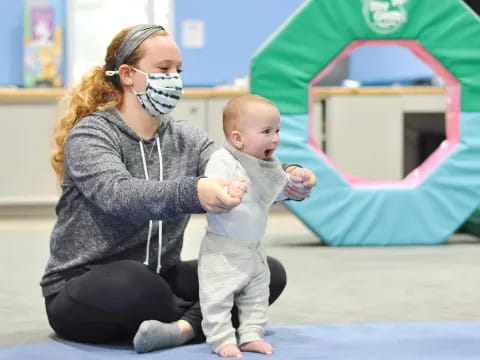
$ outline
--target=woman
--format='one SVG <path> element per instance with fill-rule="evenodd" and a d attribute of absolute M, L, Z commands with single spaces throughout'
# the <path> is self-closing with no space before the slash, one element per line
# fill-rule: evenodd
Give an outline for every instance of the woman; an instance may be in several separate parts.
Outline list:
<path fill-rule="evenodd" d="M 197 261 L 180 261 L 184 231 L 191 213 L 227 212 L 241 201 L 227 195 L 224 190 L 228 180 L 202 178 L 206 163 L 215 148 L 213 142 L 205 133 L 188 122 L 175 120 L 168 114 L 175 106 L 183 92 L 180 76 L 182 61 L 178 46 L 160 25 L 140 25 L 122 30 L 113 40 L 106 51 L 105 64 L 94 68 L 71 93 L 67 110 L 56 131 L 56 148 L 52 156 L 52 164 L 62 184 L 62 194 L 56 208 L 57 221 L 51 235 L 50 256 L 41 284 L 50 325 L 60 335 L 73 341 L 103 343 L 109 341 L 134 338 L 134 346 L 138 352 L 182 344 L 193 339 L 202 339 L 201 314 L 198 303 Z M 271 303 L 281 294 L 286 282 L 283 265 L 269 257 Z M 305 188 L 290 187 L 285 191 L 291 199 L 299 200 L 307 196 L 316 179 L 311 171 L 305 170 L 305 177 L 292 180 L 306 184 Z"/>

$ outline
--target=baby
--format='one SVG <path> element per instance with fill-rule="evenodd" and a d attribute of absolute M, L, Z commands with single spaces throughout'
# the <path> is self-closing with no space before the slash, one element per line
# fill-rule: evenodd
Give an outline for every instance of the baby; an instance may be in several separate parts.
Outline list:
<path fill-rule="evenodd" d="M 202 328 L 213 351 L 223 357 L 241 357 L 241 351 L 251 351 L 271 355 L 275 349 L 263 339 L 267 318 L 266 314 L 268 306 L 270 275 L 264 248 L 261 242 L 266 227 L 269 208 L 275 201 L 287 199 L 284 190 L 289 180 L 280 163 L 273 155 L 279 143 L 280 115 L 273 103 L 262 97 L 255 95 L 245 95 L 234 98 L 226 105 L 223 115 L 223 127 L 226 139 L 224 147 L 213 154 L 207 165 L 205 176 L 235 180 L 225 189 L 230 196 L 242 199 L 241 204 L 229 212 L 220 214 L 207 213 L 207 232 L 203 239 L 199 256 L 199 265 L 200 303 L 203 315 Z M 239 320 L 238 334 L 238 343 L 231 319 L 231 311 L 234 303 L 237 307 Z M 294 171 L 300 172 L 304 169 L 298 168 Z M 303 183 L 294 183 L 296 187 Z"/>

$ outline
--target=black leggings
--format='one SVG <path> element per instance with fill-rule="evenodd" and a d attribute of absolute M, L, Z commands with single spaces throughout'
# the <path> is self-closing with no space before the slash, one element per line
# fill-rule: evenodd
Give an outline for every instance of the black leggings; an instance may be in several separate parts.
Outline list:
<path fill-rule="evenodd" d="M 171 322 L 182 319 L 190 323 L 196 334 L 196 341 L 204 340 L 201 328 L 201 313 L 199 304 L 197 266 L 197 260 L 181 262 L 160 276 L 139 262 L 128 260 L 123 260 L 96 267 L 70 280 L 60 292 L 46 298 L 46 311 L 50 325 L 60 337 L 79 342 L 102 343 L 132 339 L 141 322 L 145 320 L 158 320 L 164 322 Z M 286 275 L 283 266 L 275 258 L 267 258 L 271 274 L 269 303 L 273 303 L 280 295 L 286 284 Z M 232 323 L 238 325 L 236 310 L 233 309 Z"/>

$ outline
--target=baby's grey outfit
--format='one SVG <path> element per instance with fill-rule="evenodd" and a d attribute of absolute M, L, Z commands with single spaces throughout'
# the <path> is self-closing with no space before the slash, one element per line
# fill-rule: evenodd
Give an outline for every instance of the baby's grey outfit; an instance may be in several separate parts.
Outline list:
<path fill-rule="evenodd" d="M 229 212 L 220 214 L 207 213 L 207 233 L 203 239 L 200 251 L 198 269 L 200 289 L 200 301 L 203 317 L 202 325 L 207 341 L 216 353 L 223 344 L 237 344 L 235 333 L 231 321 L 231 310 L 235 302 L 238 309 L 240 325 L 238 329 L 239 344 L 262 339 L 267 321 L 266 313 L 268 305 L 270 275 L 264 248 L 261 242 L 266 227 L 269 209 L 274 201 L 286 199 L 283 191 L 287 182 L 286 175 L 277 159 L 261 160 L 240 152 L 226 142 L 225 147 L 215 152 L 208 162 L 205 173 L 207 177 L 235 180 L 245 180 L 248 188 L 240 204 Z"/>

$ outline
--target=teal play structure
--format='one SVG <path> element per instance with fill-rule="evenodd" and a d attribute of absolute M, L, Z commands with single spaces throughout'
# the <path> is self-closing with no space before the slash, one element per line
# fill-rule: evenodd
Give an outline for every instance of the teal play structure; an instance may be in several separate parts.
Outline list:
<path fill-rule="evenodd" d="M 287 206 L 313 231 L 329 245 L 410 245 L 443 243 L 479 205 L 480 193 L 480 21 L 477 15 L 460 0 L 427 1 L 423 0 L 311 0 L 305 2 L 282 28 L 273 36 L 253 58 L 251 64 L 251 92 L 267 97 L 277 105 L 281 114 L 281 144 L 276 153 L 282 162 L 299 163 L 313 170 L 318 178 L 318 183 L 307 202 L 288 202 Z M 445 79 L 447 91 L 446 139 L 426 161 L 401 181 L 384 183 L 360 181 L 338 171 L 325 154 L 319 150 L 309 135 L 311 119 L 312 87 L 335 62 L 358 47 L 365 45 L 400 45 L 408 48 Z"/>

